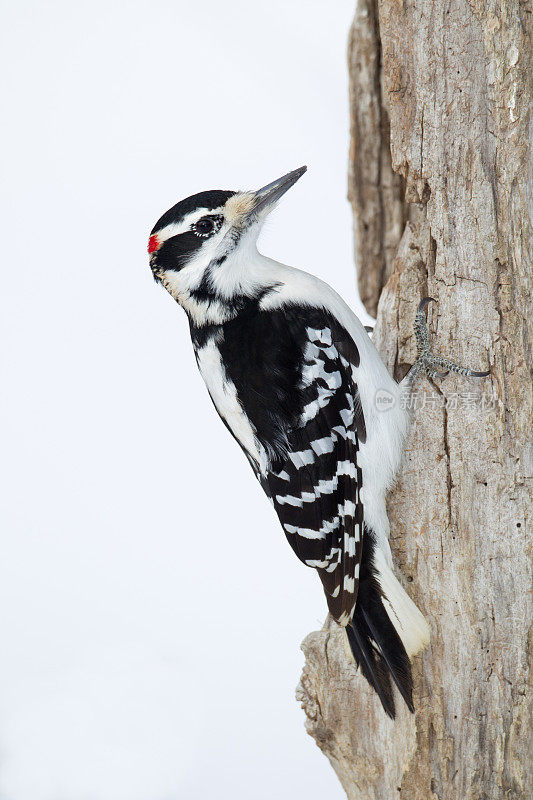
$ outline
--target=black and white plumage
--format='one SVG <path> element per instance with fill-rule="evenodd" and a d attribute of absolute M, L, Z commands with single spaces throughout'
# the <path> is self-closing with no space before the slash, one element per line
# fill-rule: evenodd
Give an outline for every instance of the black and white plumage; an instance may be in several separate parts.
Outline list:
<path fill-rule="evenodd" d="M 276 511 L 287 538 L 300 561 L 318 571 L 332 617 L 345 628 L 353 655 L 390 716 L 395 714 L 391 677 L 412 711 L 411 657 L 428 643 L 428 624 L 393 575 L 385 497 L 398 466 L 408 422 L 401 396 L 409 388 L 392 380 L 360 321 L 332 288 L 308 274 L 260 255 L 255 244 L 263 221 L 277 200 L 305 172 L 303 167 L 256 192 L 203 192 L 177 204 L 158 221 L 148 242 L 152 272 L 187 313 L 198 366 L 218 413 L 243 450 Z M 375 394 L 381 390 L 390 393 L 391 407 L 385 412 L 376 407 Z"/>

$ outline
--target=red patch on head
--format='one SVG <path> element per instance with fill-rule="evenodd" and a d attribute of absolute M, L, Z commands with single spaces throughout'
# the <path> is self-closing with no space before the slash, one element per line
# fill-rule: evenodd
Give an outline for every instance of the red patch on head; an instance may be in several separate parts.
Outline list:
<path fill-rule="evenodd" d="M 155 235 L 151 235 L 149 239 L 148 248 L 148 253 L 150 254 L 158 250 L 161 244 L 157 236 Z"/>

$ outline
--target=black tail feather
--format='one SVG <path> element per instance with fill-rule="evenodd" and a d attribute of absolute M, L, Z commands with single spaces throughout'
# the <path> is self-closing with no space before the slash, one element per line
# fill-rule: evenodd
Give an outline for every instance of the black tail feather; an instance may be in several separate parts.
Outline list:
<path fill-rule="evenodd" d="M 378 695 L 385 711 L 390 718 L 395 719 L 395 705 L 390 676 L 379 653 L 372 644 L 369 636 L 360 629 L 360 625 L 352 620 L 346 629 L 352 652 L 356 662 L 360 668 L 363 675 Z"/>
<path fill-rule="evenodd" d="M 379 625 L 378 629 L 363 607 L 363 613 L 374 640 L 377 644 L 398 689 L 410 711 L 414 714 L 414 708 L 412 696 L 412 676 L 410 662 L 401 640 L 389 619 L 385 610 L 382 605 L 379 614 L 386 618 L 386 625 L 375 616 L 376 624 Z"/>
<path fill-rule="evenodd" d="M 391 676 L 410 711 L 414 712 L 412 693 L 413 686 L 412 679 L 411 664 L 402 642 L 387 613 L 382 601 L 383 595 L 374 571 L 372 558 L 374 549 L 372 533 L 365 527 L 362 554 L 358 597 L 353 617 L 346 630 L 354 657 L 363 675 L 378 695 L 385 711 L 391 718 L 395 719 L 395 707 L 391 681 Z"/>

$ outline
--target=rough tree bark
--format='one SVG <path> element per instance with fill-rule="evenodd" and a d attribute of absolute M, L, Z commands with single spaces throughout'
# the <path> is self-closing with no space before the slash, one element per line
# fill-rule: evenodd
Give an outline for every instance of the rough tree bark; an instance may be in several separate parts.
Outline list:
<path fill-rule="evenodd" d="M 394 557 L 406 588 L 426 615 L 433 631 L 430 648 L 414 665 L 416 716 L 401 707 L 395 724 L 385 716 L 376 697 L 348 659 L 338 629 L 329 625 L 303 642 L 306 663 L 298 692 L 307 716 L 306 728 L 332 763 L 349 798 L 355 800 L 482 800 L 531 797 L 531 541 L 528 537 L 528 516 L 531 506 L 532 337 L 531 278 L 533 180 L 531 135 L 531 8 L 516 0 L 501 4 L 476 0 L 359 0 L 350 40 L 352 143 L 350 154 L 350 195 L 356 216 L 356 257 L 361 295 L 372 313 L 380 296 L 375 341 L 390 370 L 399 378 L 415 357 L 413 322 L 418 299 L 431 294 L 439 303 L 430 307 L 430 326 L 437 351 L 480 370 L 490 365 L 492 375 L 482 382 L 449 376 L 435 385 L 424 379 L 417 388 L 414 418 L 401 474 L 389 502 Z"/>

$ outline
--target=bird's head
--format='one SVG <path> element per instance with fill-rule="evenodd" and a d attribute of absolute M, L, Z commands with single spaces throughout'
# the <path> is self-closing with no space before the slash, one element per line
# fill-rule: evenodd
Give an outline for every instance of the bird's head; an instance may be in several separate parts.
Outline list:
<path fill-rule="evenodd" d="M 280 198 L 307 171 L 304 165 L 256 191 L 233 192 L 216 190 L 201 192 L 179 202 L 160 218 L 151 232 L 148 247 L 151 269 L 156 280 L 161 282 L 174 298 L 188 310 L 189 301 L 198 302 L 202 295 L 212 295 L 228 300 L 239 291 L 246 292 L 246 284 L 254 279 L 247 273 L 246 265 L 257 251 L 256 241 L 265 218 Z"/>

